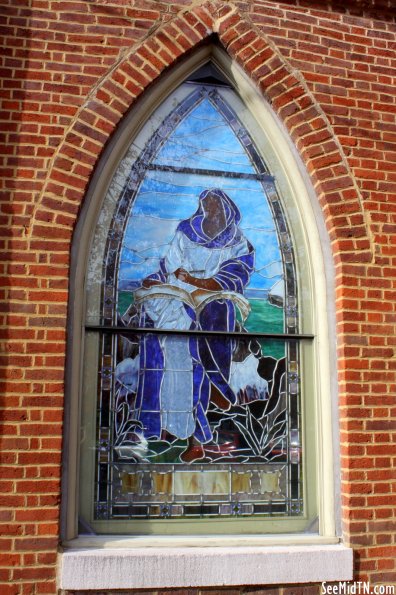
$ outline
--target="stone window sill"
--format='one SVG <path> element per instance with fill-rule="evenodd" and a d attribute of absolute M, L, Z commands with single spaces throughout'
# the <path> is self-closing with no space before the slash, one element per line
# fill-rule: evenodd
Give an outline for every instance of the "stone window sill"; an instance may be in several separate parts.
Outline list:
<path fill-rule="evenodd" d="M 245 545 L 249 538 L 230 537 L 227 545 L 213 545 L 213 538 L 209 538 L 208 546 L 194 545 L 187 539 L 151 539 L 151 544 L 117 537 L 112 540 L 78 539 L 66 544 L 64 551 L 60 554 L 59 577 L 59 588 L 67 590 L 170 588 L 245 585 L 261 585 L 311 583 L 352 580 L 353 571 L 353 551 L 340 543 L 327 543 L 319 537 L 309 545 L 303 543 L 270 545 L 261 544 L 259 539 L 250 537 L 251 545 Z M 285 541 L 290 536 L 283 536 Z"/>

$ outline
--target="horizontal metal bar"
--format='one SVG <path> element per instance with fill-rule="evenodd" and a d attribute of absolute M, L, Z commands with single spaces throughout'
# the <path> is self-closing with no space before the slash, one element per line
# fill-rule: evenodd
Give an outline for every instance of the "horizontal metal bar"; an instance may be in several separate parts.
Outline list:
<path fill-rule="evenodd" d="M 155 164 L 152 163 L 148 165 L 148 170 L 169 171 L 180 173 L 202 175 L 217 176 L 233 178 L 250 179 L 269 182 L 273 183 L 275 179 L 272 175 L 264 173 L 259 173 L 255 174 L 239 172 L 218 170 L 201 169 L 197 168 L 179 167 L 175 166 Z"/>
<path fill-rule="evenodd" d="M 92 332 L 101 332 L 119 334 L 145 334 L 149 333 L 153 334 L 170 335 L 208 336 L 217 336 L 236 337 L 248 339 L 251 338 L 263 338 L 281 340 L 314 340 L 314 334 L 259 333 L 234 332 L 211 330 L 213 331 L 197 330 L 162 329 L 131 327 L 99 325 L 85 325 L 85 330 Z"/>

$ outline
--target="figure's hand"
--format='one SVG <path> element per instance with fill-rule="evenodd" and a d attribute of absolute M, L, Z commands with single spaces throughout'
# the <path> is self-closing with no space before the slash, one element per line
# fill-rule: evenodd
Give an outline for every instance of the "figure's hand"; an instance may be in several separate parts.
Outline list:
<path fill-rule="evenodd" d="M 200 297 L 201 296 L 207 296 L 208 294 L 208 290 L 204 289 L 195 289 L 191 294 L 192 298 L 195 299 Z"/>
<path fill-rule="evenodd" d="M 153 279 L 151 279 L 147 278 L 143 280 L 142 285 L 145 288 L 149 288 L 155 285 L 160 285 L 161 283 L 160 281 Z"/>
<path fill-rule="evenodd" d="M 174 272 L 174 275 L 181 281 L 188 283 L 192 283 L 191 279 L 193 279 L 189 273 L 184 269 L 181 267 Z"/>
<path fill-rule="evenodd" d="M 173 274 L 180 280 L 196 287 L 200 289 L 209 290 L 221 290 L 221 286 L 215 279 L 211 278 L 199 278 L 191 276 L 184 268 L 178 268 Z"/>

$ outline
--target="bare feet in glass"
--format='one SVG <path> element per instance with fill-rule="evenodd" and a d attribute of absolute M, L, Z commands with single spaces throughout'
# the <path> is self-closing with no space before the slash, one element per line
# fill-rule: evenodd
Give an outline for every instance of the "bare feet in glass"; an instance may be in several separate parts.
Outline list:
<path fill-rule="evenodd" d="M 188 444 L 186 449 L 180 456 L 181 461 L 186 463 L 190 463 L 200 459 L 203 459 L 205 456 L 204 450 L 202 444 L 192 437 L 188 438 Z"/>

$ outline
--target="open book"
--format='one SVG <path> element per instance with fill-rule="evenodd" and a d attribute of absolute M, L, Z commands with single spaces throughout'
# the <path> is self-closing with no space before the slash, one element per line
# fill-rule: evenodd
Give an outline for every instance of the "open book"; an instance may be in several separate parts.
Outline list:
<path fill-rule="evenodd" d="M 216 300 L 231 300 L 237 306 L 240 311 L 243 321 L 245 321 L 250 312 L 251 307 L 248 300 L 241 294 L 232 291 L 222 290 L 218 290 L 214 291 L 201 289 L 197 292 L 193 294 L 180 287 L 169 284 L 162 284 L 158 285 L 154 285 L 148 288 L 140 288 L 134 292 L 135 302 L 137 305 L 149 299 L 175 299 L 184 302 L 198 313 L 209 303 Z"/>

